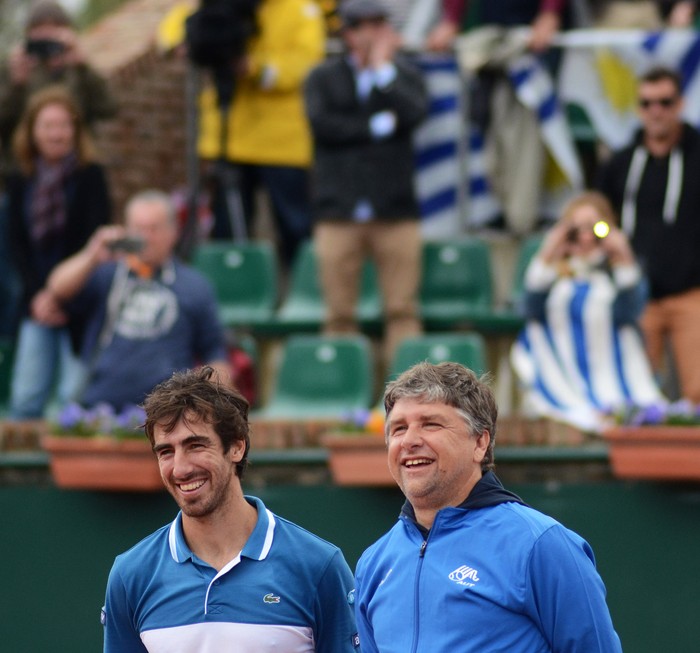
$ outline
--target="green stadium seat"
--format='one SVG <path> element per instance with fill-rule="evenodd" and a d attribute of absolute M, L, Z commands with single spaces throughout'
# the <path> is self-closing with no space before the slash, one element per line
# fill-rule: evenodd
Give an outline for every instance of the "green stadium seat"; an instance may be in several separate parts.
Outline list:
<path fill-rule="evenodd" d="M 403 340 L 397 348 L 390 365 L 389 376 L 390 381 L 415 364 L 424 361 L 436 364 L 447 361 L 460 363 L 480 374 L 486 373 L 486 346 L 483 338 L 480 334 L 472 332 L 435 333 L 427 334 Z"/>
<path fill-rule="evenodd" d="M 234 242 L 213 241 L 199 244 L 193 255 L 193 265 L 209 279 L 214 286 L 219 306 L 219 316 L 226 327 L 244 327 L 262 325 L 273 321 L 278 295 L 278 271 L 276 254 L 271 242 Z"/>
<path fill-rule="evenodd" d="M 312 242 L 308 241 L 300 248 L 292 267 L 289 288 L 276 315 L 276 321 L 281 330 L 318 330 L 323 323 L 325 312 L 325 305 L 320 285 L 317 260 Z M 364 326 L 377 325 L 381 320 L 381 297 L 378 285 L 376 268 L 371 260 L 366 260 L 363 267 L 359 300 L 356 313 L 360 322 Z"/>
<path fill-rule="evenodd" d="M 369 408 L 373 391 L 373 372 L 370 341 L 363 335 L 331 336 L 300 334 L 289 336 L 282 346 L 281 358 L 269 401 L 250 417 L 284 419 L 341 418 L 353 410 Z"/>
<path fill-rule="evenodd" d="M 447 242 L 433 241 L 425 242 L 423 248 L 423 267 L 420 300 L 421 315 L 427 328 L 432 330 L 447 329 L 462 323 L 468 323 L 474 318 L 489 314 L 492 307 L 492 278 L 489 247 L 486 242 L 475 238 Z"/>

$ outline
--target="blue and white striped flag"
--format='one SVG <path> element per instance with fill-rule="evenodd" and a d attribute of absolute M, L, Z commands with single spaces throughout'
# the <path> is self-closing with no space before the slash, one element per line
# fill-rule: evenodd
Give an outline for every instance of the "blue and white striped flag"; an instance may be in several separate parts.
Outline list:
<path fill-rule="evenodd" d="M 593 272 L 589 280 L 561 278 L 552 288 L 547 299 L 545 322 L 529 321 L 511 349 L 511 362 L 523 389 L 523 409 L 531 414 L 562 420 L 589 431 L 598 431 L 602 428 L 604 415 L 614 409 L 631 404 L 641 406 L 663 403 L 664 399 L 654 379 L 639 332 L 631 325 L 616 326 L 612 319 L 612 306 L 616 292 L 607 272 Z"/>
<path fill-rule="evenodd" d="M 468 124 L 465 100 L 465 80 L 456 59 L 450 55 L 423 55 L 416 60 L 423 71 L 431 100 L 429 116 L 414 135 L 417 165 L 416 186 L 423 223 L 423 234 L 429 238 L 444 238 L 487 225 L 502 211 L 499 202 L 493 193 L 487 170 L 483 134 Z M 536 57 L 525 54 L 513 61 L 508 71 L 517 99 L 535 113 L 540 124 L 542 140 L 559 174 L 548 177 L 557 181 L 545 186 L 545 213 L 555 213 L 562 201 L 570 196 L 571 190 L 580 190 L 583 183 L 583 174 L 566 119 L 557 98 L 551 77 Z"/>
<path fill-rule="evenodd" d="M 416 154 L 416 187 L 423 223 L 423 235 L 429 238 L 448 238 L 463 232 L 465 226 L 459 209 L 465 205 L 467 170 L 467 151 L 465 113 L 462 100 L 462 80 L 455 58 L 445 55 L 422 55 L 415 61 L 423 71 L 430 98 L 429 115 L 413 136 Z"/>

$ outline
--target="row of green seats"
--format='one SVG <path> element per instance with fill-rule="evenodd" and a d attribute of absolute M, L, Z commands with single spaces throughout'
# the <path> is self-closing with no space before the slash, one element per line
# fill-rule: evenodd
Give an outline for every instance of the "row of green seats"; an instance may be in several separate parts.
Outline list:
<path fill-rule="evenodd" d="M 240 243 L 216 241 L 201 243 L 193 256 L 193 264 L 211 280 L 216 290 L 222 322 L 228 327 L 243 327 L 262 334 L 284 334 L 318 330 L 323 321 L 324 307 L 313 243 L 309 242 L 302 247 L 291 269 L 288 289 L 280 303 L 278 284 L 278 268 L 274 247 L 268 242 L 259 241 Z M 514 308 L 522 291 L 522 276 L 529 260 L 539 244 L 541 236 L 534 236 L 523 243 L 517 264 L 510 307 L 494 309 L 491 258 L 488 244 L 479 238 L 465 238 L 448 242 L 426 241 L 423 248 L 423 271 L 420 298 L 421 315 L 427 331 L 436 331 L 458 327 L 475 329 L 486 332 L 516 332 L 522 325 L 522 318 Z M 360 323 L 365 330 L 379 329 L 382 321 L 381 297 L 375 265 L 367 260 L 363 268 L 357 315 Z"/>
<path fill-rule="evenodd" d="M 283 343 L 279 362 L 276 366 L 270 399 L 260 408 L 252 412 L 252 417 L 260 419 L 282 419 L 341 418 L 355 411 L 367 410 L 376 405 L 374 367 L 370 340 L 364 335 L 330 336 L 306 334 L 295 334 L 287 337 Z M 437 364 L 446 361 L 460 362 L 481 374 L 486 371 L 486 347 L 482 336 L 478 333 L 452 332 L 441 334 L 428 334 L 404 340 L 399 346 L 389 367 L 386 380 L 390 380 L 416 363 L 426 360 Z"/>

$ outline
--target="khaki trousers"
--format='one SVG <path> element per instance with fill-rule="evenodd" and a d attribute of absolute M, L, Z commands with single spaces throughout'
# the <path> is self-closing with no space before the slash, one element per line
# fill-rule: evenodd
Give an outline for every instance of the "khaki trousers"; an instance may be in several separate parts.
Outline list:
<path fill-rule="evenodd" d="M 422 244 L 419 221 L 410 219 L 395 221 L 372 221 L 365 223 L 343 222 L 320 222 L 315 226 L 314 241 L 319 264 L 321 286 L 327 308 L 327 312 L 323 331 L 327 334 L 352 333 L 359 331 L 355 311 L 359 295 L 362 266 L 366 257 L 372 257 L 377 268 L 385 321 L 384 353 L 385 363 L 389 362 L 399 341 L 422 332 L 419 316 L 418 301 L 422 264 Z"/>
<path fill-rule="evenodd" d="M 659 371 L 663 364 L 666 338 L 670 342 L 682 396 L 696 403 L 700 401 L 700 288 L 649 302 L 641 319 L 641 327 L 644 334 L 649 359 L 655 371 Z"/>

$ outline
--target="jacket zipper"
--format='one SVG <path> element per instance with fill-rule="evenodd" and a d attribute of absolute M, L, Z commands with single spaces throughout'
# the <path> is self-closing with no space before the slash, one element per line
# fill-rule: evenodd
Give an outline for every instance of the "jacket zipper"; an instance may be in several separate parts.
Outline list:
<path fill-rule="evenodd" d="M 417 653 L 417 648 L 420 631 L 419 616 L 419 603 L 420 597 L 419 588 L 419 584 L 425 552 L 427 547 L 427 540 L 424 540 L 421 545 L 419 551 L 419 556 L 415 582 L 414 591 L 415 598 L 414 603 L 414 620 L 412 653 Z"/>

